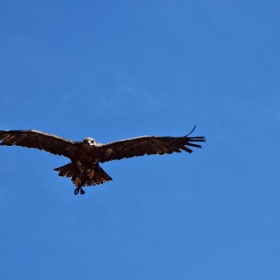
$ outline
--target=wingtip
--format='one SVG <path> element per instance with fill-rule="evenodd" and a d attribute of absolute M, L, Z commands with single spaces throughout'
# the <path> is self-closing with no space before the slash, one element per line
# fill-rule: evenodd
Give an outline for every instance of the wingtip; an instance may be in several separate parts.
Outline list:
<path fill-rule="evenodd" d="M 192 137 L 189 137 L 191 140 L 191 141 L 200 142 L 206 142 L 206 137 L 204 136 L 196 136 Z M 196 125 L 194 125 L 193 129 L 186 135 L 183 137 L 187 137 L 194 132 L 194 131 L 196 127 Z"/>

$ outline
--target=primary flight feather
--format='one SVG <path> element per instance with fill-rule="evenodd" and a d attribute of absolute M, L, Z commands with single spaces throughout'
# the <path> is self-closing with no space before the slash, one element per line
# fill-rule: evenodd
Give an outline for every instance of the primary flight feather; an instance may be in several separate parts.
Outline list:
<path fill-rule="evenodd" d="M 76 187 L 73 194 L 85 194 L 83 187 L 102 184 L 113 179 L 98 165 L 102 163 L 113 160 L 117 160 L 139 156 L 157 154 L 161 155 L 184 151 L 192 153 L 192 147 L 201 148 L 200 142 L 206 141 L 204 136 L 193 137 L 189 137 L 190 133 L 188 135 L 180 137 L 158 136 L 145 136 L 122 140 L 106 144 L 97 143 L 93 138 L 88 137 L 81 141 L 74 141 L 66 139 L 62 137 L 35 130 L 0 130 L 0 145 L 12 146 L 13 145 L 43 150 L 53 154 L 68 157 L 71 161 L 69 164 L 53 169 L 59 172 L 59 176 L 71 177 L 72 181 Z"/>

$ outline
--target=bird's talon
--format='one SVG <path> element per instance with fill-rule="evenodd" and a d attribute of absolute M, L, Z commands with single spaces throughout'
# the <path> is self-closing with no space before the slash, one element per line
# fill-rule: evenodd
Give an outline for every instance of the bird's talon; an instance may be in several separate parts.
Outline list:
<path fill-rule="evenodd" d="M 77 195 L 79 193 L 80 189 L 80 187 L 78 187 L 74 190 L 74 194 Z"/>

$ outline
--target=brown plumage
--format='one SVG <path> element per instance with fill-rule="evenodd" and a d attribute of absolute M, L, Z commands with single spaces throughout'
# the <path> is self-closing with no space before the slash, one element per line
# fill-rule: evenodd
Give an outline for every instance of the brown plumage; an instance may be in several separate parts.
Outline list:
<path fill-rule="evenodd" d="M 205 142 L 205 137 L 201 136 L 195 137 L 189 137 L 190 133 L 182 137 L 167 137 L 145 136 L 118 141 L 106 144 L 97 143 L 94 139 L 89 137 L 77 142 L 54 135 L 34 130 L 0 130 L 0 145 L 12 146 L 13 145 L 38 149 L 57 155 L 68 157 L 72 163 L 53 169 L 59 172 L 59 176 L 71 177 L 72 181 L 76 187 L 74 194 L 85 193 L 82 187 L 87 186 L 92 186 L 104 183 L 113 179 L 98 165 L 102 163 L 113 160 L 117 160 L 139 156 L 155 154 L 161 155 L 184 151 L 192 153 L 191 147 L 201 148 L 201 145 L 195 143 Z"/>

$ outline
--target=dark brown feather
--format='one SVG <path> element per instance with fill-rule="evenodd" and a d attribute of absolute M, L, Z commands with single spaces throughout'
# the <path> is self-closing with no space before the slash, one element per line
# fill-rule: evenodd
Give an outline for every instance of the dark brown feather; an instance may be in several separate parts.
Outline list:
<path fill-rule="evenodd" d="M 181 152 L 181 150 L 191 153 L 194 151 L 188 147 L 201 148 L 201 145 L 191 142 L 205 142 L 205 137 L 201 136 L 195 137 L 190 137 L 186 136 L 180 137 L 165 137 L 145 136 L 130 139 L 122 140 L 103 145 L 100 145 L 100 162 L 105 162 L 113 160 L 119 160 L 125 158 L 129 158 L 137 156 L 149 155 L 154 154 L 158 154 L 162 155 L 167 153 L 170 154 L 174 152 Z"/>
<path fill-rule="evenodd" d="M 2 140 L 1 145 L 11 146 L 13 145 L 42 150 L 57 155 L 62 155 L 71 158 L 76 148 L 73 141 L 54 135 L 34 130 L 8 130 L 6 131 L 0 130 L 0 140 Z"/>

